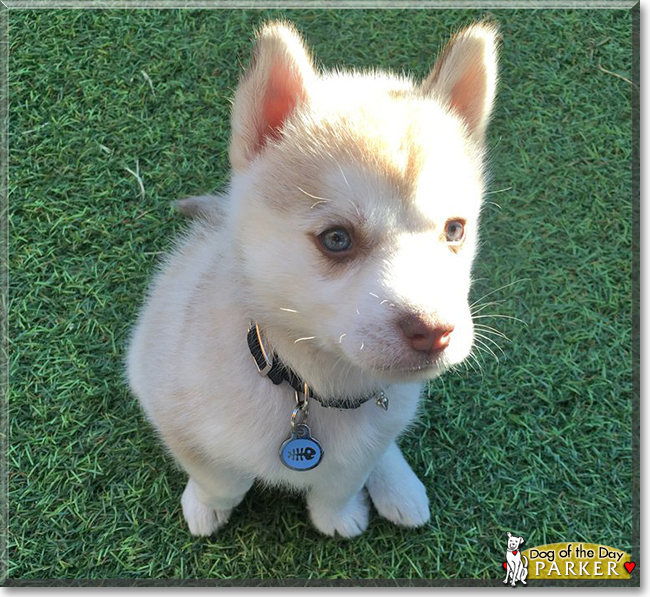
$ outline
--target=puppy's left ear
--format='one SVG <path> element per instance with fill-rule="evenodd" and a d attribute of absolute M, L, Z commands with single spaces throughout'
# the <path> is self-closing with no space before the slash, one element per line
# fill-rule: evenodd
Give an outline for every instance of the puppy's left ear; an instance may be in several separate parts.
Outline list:
<path fill-rule="evenodd" d="M 524 543 L 524 539 L 523 537 L 519 537 L 519 545 L 523 544 Z"/>
<path fill-rule="evenodd" d="M 437 98 L 456 112 L 465 123 L 471 138 L 480 143 L 483 141 L 496 94 L 497 78 L 497 54 L 499 35 L 496 25 L 491 23 L 476 23 L 456 34 L 443 50 L 429 76 L 422 84 L 422 91 Z"/>

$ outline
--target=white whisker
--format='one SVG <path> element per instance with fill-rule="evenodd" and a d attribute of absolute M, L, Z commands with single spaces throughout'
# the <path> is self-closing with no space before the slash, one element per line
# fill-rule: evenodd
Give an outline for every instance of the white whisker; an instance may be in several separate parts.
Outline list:
<path fill-rule="evenodd" d="M 350 191 L 352 191 L 351 187 L 347 179 L 341 166 L 335 158 L 331 154 L 327 154 L 334 160 L 338 167 L 344 180 L 346 185 Z M 354 208 L 358 217 L 360 218 L 362 217 L 358 206 L 349 199 L 346 199 Z"/>
<path fill-rule="evenodd" d="M 369 292 L 369 296 L 370 295 L 376 298 L 379 298 L 378 295 L 375 294 L 371 292 Z"/>
<path fill-rule="evenodd" d="M 297 313 L 299 312 L 293 309 L 287 308 L 280 308 L 281 311 L 289 312 L 293 313 Z"/>
<path fill-rule="evenodd" d="M 342 378 L 342 385 L 345 386 L 348 378 L 353 368 L 353 363 L 349 362 L 347 368 L 343 377 Z"/>
<path fill-rule="evenodd" d="M 347 200 L 350 205 L 355 209 L 357 215 L 360 219 L 362 218 L 361 213 L 358 206 L 351 200 L 348 198 Z"/>
<path fill-rule="evenodd" d="M 498 190 L 490 191 L 486 193 L 484 193 L 484 197 L 485 196 L 493 194 L 496 194 L 508 191 L 513 189 L 513 187 L 509 187 L 507 188 L 500 189 Z"/>
<path fill-rule="evenodd" d="M 484 341 L 479 338 L 475 337 L 474 340 L 479 344 L 493 356 L 497 362 L 499 361 L 498 356 L 492 350 Z"/>
<path fill-rule="evenodd" d="M 311 336 L 313 337 L 307 337 L 299 338 L 294 341 L 294 343 L 297 343 L 301 341 L 310 340 L 315 339 L 315 336 Z"/>
<path fill-rule="evenodd" d="M 475 346 L 477 350 L 477 355 L 479 355 L 482 357 L 488 354 L 486 350 L 483 348 L 477 345 L 475 345 Z M 484 361 L 483 358 L 481 360 L 485 363 L 485 359 Z"/>
<path fill-rule="evenodd" d="M 463 361 L 463 364 L 466 364 L 467 370 L 468 372 L 471 367 L 471 369 L 474 373 L 475 372 L 477 371 L 473 364 L 467 360 Z M 473 356 L 471 354 L 467 356 L 469 357 Z"/>
<path fill-rule="evenodd" d="M 346 177 L 344 173 L 342 168 L 338 162 L 335 158 L 333 158 L 339 169 L 346 184 L 346 185 L 350 191 L 352 190 Z"/>
<path fill-rule="evenodd" d="M 309 193 L 297 185 L 295 185 L 300 191 L 311 198 L 319 200 L 318 202 L 324 202 L 328 203 L 332 201 L 329 199 L 313 195 L 313 194 Z"/>
<path fill-rule="evenodd" d="M 468 356 L 476 363 L 479 368 L 482 376 L 483 374 L 483 369 L 478 359 L 475 354 L 471 353 Z"/>
<path fill-rule="evenodd" d="M 522 279 L 516 280 L 512 282 L 502 286 L 484 295 L 479 299 L 470 305 L 470 308 L 478 303 L 485 298 L 501 290 L 511 286 L 517 283 L 525 281 L 530 281 L 530 279 L 524 278 Z"/>
<path fill-rule="evenodd" d="M 501 304 L 506 301 L 503 298 L 502 300 L 496 301 L 491 301 L 487 303 L 485 303 L 479 306 L 474 310 L 470 309 L 470 310 L 472 314 L 476 314 L 480 312 L 484 309 L 489 306 L 500 304 Z"/>
<path fill-rule="evenodd" d="M 484 315 L 472 316 L 472 319 L 491 318 L 502 318 L 511 319 L 519 322 L 525 324 L 523 325 L 528 325 L 526 322 L 516 317 L 512 316 L 505 315 L 499 314 L 492 314 L 488 315 Z"/>
<path fill-rule="evenodd" d="M 339 339 L 339 343 L 341 343 L 343 338 L 344 337 L 348 334 L 345 333 L 341 334 L 341 335 Z"/>
<path fill-rule="evenodd" d="M 484 324 L 477 323 L 473 326 L 487 333 L 492 333 L 503 338 L 507 341 L 512 342 L 512 341 L 507 335 L 492 327 Z"/>
<path fill-rule="evenodd" d="M 505 357 L 505 353 L 501 347 L 497 342 L 485 335 L 475 332 L 475 335 L 481 338 L 486 341 L 492 343 Z"/>

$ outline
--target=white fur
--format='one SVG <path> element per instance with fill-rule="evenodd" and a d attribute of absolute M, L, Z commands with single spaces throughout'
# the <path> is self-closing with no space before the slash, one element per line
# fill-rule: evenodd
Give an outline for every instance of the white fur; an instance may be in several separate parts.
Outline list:
<path fill-rule="evenodd" d="M 191 477 L 181 503 L 191 533 L 206 536 L 221 527 L 255 480 L 305 491 L 312 523 L 323 533 L 348 537 L 361 533 L 368 525 L 368 493 L 380 515 L 400 525 L 420 526 L 429 520 L 428 497 L 394 441 L 416 415 L 422 383 L 465 359 L 471 349 L 474 331 L 467 301 L 483 185 L 482 140 L 434 88 L 426 90 L 410 80 L 379 73 L 316 73 L 297 34 L 285 25 L 273 24 L 262 29 L 253 66 L 238 89 L 234 107 L 231 152 L 234 176 L 224 196 L 194 198 L 180 207 L 201 216 L 161 266 L 133 333 L 128 356 L 128 381 L 163 441 Z M 272 349 L 322 396 L 337 398 L 366 395 L 382 387 L 390 401 L 388 412 L 369 401 L 356 410 L 327 409 L 312 401 L 308 423 L 325 450 L 323 462 L 313 470 L 298 473 L 281 465 L 277 450 L 287 437 L 294 396 L 287 384 L 276 386 L 256 372 L 245 338 L 249 321 L 258 321 Z M 435 360 L 410 348 L 396 322 L 400 313 L 420 313 L 430 321 L 456 325 L 449 347 Z M 362 230 L 368 247 L 347 265 L 333 267 L 316 247 L 315 235 L 343 220 Z M 276 102 L 265 90 L 278 88 L 292 96 L 275 103 L 287 107 L 278 138 L 270 138 L 259 101 Z M 466 221 L 467 239 L 461 251 L 452 251 L 443 237 L 445 220 L 460 216 Z M 481 123 L 487 122 L 492 96 L 482 108 Z M 451 54 L 457 62 L 464 51 L 460 45 Z"/>

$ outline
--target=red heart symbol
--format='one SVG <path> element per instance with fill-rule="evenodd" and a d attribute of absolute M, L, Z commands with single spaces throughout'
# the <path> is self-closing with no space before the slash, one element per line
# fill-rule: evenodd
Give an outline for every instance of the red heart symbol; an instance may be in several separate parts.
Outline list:
<path fill-rule="evenodd" d="M 513 553 L 515 556 L 517 554 L 517 550 L 514 550 Z"/>
<path fill-rule="evenodd" d="M 634 562 L 625 562 L 624 565 L 628 572 L 629 573 L 631 574 L 636 565 Z"/>
<path fill-rule="evenodd" d="M 507 563 L 504 562 L 503 565 L 504 569 L 507 569 Z"/>

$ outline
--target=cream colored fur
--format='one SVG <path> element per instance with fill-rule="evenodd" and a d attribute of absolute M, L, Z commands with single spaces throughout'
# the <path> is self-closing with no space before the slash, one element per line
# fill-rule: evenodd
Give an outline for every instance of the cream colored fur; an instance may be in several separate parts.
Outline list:
<path fill-rule="evenodd" d="M 234 102 L 230 154 L 234 174 L 224 196 L 192 198 L 181 205 L 183 211 L 200 215 L 158 272 L 132 336 L 128 357 L 128 382 L 161 438 L 190 477 L 181 505 L 192 534 L 209 535 L 222 526 L 254 481 L 304 490 L 312 522 L 321 532 L 349 537 L 361 533 L 368 526 L 369 504 L 366 491 L 380 514 L 399 525 L 419 526 L 430 518 L 426 491 L 396 446 L 395 440 L 415 416 L 423 383 L 468 357 L 474 338 L 468 300 L 484 182 L 484 134 L 496 87 L 496 32 L 491 25 L 475 24 L 450 41 L 425 83 L 381 72 L 317 72 L 297 32 L 285 23 L 270 23 L 261 30 L 250 68 L 239 85 Z M 391 401 L 387 412 L 370 401 L 355 410 L 327 409 L 312 401 L 308 422 L 326 452 L 321 464 L 309 472 L 295 472 L 283 466 L 277 452 L 288 435 L 294 394 L 287 384 L 276 386 L 257 373 L 246 343 L 246 330 L 251 319 L 258 322 L 274 351 L 322 396 L 337 398 L 366 395 L 382 387 Z M 436 324 L 455 325 L 449 346 L 435 359 L 411 349 L 396 321 L 409 312 Z M 317 235 L 337 224 L 355 229 L 355 254 L 346 262 L 334 262 L 318 246 Z M 466 237 L 460 248 L 446 242 L 445 224 L 451 217 L 464 220 Z"/>

